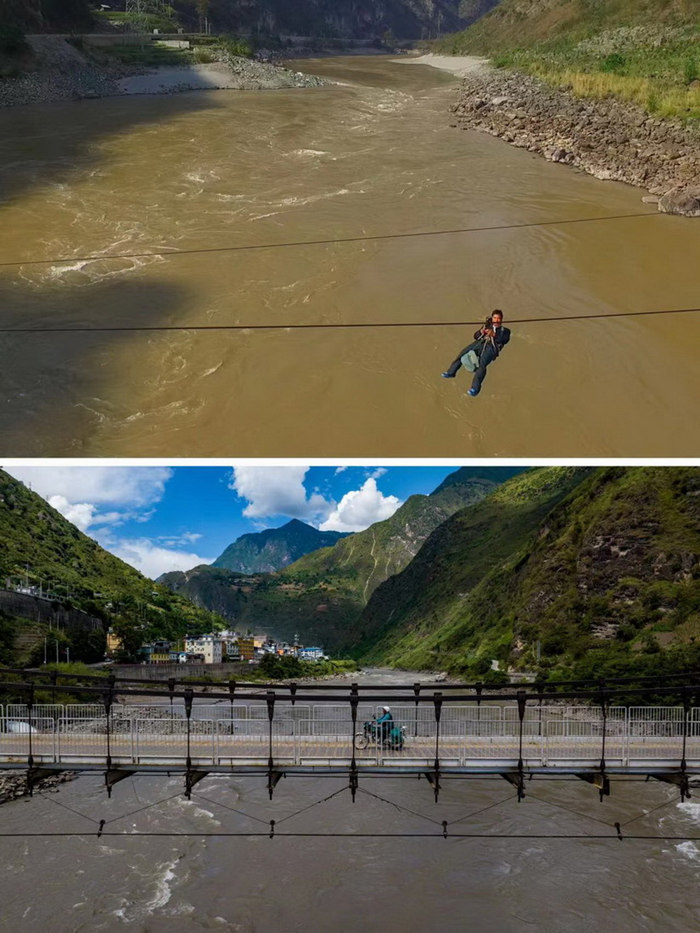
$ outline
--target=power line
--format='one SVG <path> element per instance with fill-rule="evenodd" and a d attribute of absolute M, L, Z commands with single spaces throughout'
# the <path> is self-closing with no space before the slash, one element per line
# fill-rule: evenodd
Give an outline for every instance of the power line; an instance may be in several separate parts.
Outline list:
<path fill-rule="evenodd" d="M 0 333 L 90 333 L 113 332 L 165 332 L 220 331 L 321 330 L 438 327 L 469 327 L 483 325 L 483 320 L 478 321 L 443 321 L 387 322 L 322 323 L 288 324 L 238 324 L 104 326 L 27 327 L 0 328 Z M 700 308 L 680 308 L 643 311 L 620 312 L 520 319 L 509 320 L 507 324 L 525 324 L 591 320 L 693 313 L 700 312 Z"/>
<path fill-rule="evenodd" d="M 534 222 L 517 224 L 506 224 L 427 231 L 421 231 L 387 234 L 373 234 L 299 241 L 214 247 L 207 247 L 143 253 L 131 253 L 100 255 L 91 255 L 65 258 L 0 261 L 0 267 L 40 265 L 69 264 L 80 262 L 169 257 L 174 256 L 303 247 L 426 237 L 465 234 L 469 233 L 534 228 L 549 226 L 599 222 L 651 216 L 655 217 L 662 216 L 659 212 L 646 211 L 628 214 Z"/>

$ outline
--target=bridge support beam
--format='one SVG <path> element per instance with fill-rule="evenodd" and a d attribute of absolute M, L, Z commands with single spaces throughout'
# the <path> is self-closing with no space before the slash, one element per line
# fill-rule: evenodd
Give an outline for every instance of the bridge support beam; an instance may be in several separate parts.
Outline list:
<path fill-rule="evenodd" d="M 29 796 L 32 796 L 34 788 L 45 778 L 57 776 L 67 769 L 50 769 L 34 767 L 30 767 L 27 771 L 27 789 Z"/>
<path fill-rule="evenodd" d="M 284 772 L 275 770 L 268 770 L 268 786 L 269 798 L 272 799 L 274 790 L 282 777 L 284 776 Z"/>
<path fill-rule="evenodd" d="M 132 776 L 138 772 L 133 770 L 113 769 L 108 769 L 105 773 L 105 784 L 109 798 L 110 797 L 113 786 L 128 777 Z"/>
<path fill-rule="evenodd" d="M 610 781 L 608 776 L 604 772 L 590 773 L 585 773 L 579 772 L 575 774 L 577 778 L 594 786 L 599 790 L 601 802 L 604 796 L 610 796 Z"/>
<path fill-rule="evenodd" d="M 656 774 L 649 775 L 655 780 L 665 783 L 674 785 L 680 788 L 681 801 L 692 797 L 690 787 L 688 774 L 683 772 L 678 773 Z"/>
<path fill-rule="evenodd" d="M 192 790 L 196 784 L 197 784 L 203 779 L 208 776 L 209 772 L 207 771 L 188 769 L 185 774 L 185 797 L 190 800 Z"/>
<path fill-rule="evenodd" d="M 514 772 L 505 772 L 501 773 L 501 777 L 517 789 L 518 801 L 522 800 L 525 796 L 524 781 L 524 773 L 519 770 Z"/>

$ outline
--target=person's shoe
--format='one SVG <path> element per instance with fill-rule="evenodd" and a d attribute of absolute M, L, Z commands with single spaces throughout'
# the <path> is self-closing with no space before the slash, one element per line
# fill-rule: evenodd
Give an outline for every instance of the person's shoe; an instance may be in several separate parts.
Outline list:
<path fill-rule="evenodd" d="M 470 388 L 467 392 L 466 394 L 472 397 L 476 397 L 478 394 L 478 392 L 472 388 Z"/>
<path fill-rule="evenodd" d="M 444 372 L 441 374 L 443 378 L 455 378 L 455 375 L 448 372 Z"/>

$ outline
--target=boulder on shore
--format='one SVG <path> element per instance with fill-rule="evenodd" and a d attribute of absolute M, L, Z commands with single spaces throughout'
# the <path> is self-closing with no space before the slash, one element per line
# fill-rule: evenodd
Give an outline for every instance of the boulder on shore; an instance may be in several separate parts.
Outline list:
<path fill-rule="evenodd" d="M 687 187 L 683 185 L 678 185 L 661 197 L 658 203 L 659 210 L 665 213 L 678 214 L 694 217 L 700 217 L 700 186 Z"/>

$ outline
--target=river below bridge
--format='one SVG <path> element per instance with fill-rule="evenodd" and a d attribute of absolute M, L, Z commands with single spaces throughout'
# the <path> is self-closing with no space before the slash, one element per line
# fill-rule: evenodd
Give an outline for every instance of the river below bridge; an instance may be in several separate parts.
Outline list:
<path fill-rule="evenodd" d="M 700 803 L 680 803 L 676 790 L 656 782 L 613 781 L 611 796 L 600 803 L 595 788 L 574 779 L 535 780 L 526 784 L 527 797 L 518 805 L 512 788 L 503 779 L 446 780 L 437 804 L 427 781 L 405 778 L 362 778 L 356 804 L 352 802 L 342 779 L 296 777 L 280 781 L 270 803 L 264 778 L 208 777 L 195 787 L 191 801 L 184 800 L 182 777 L 136 775 L 117 784 L 109 801 L 99 776 L 83 776 L 54 790 L 1 807 L 1 833 L 20 837 L 0 836 L 3 871 L 0 881 L 4 929 L 28 931 L 137 930 L 231 930 L 240 933 L 405 931 L 505 933 L 535 930 L 551 933 L 586 933 L 597 925 L 625 933 L 696 930 L 700 922 L 700 905 L 695 893 L 700 879 L 700 842 L 684 840 L 617 840 L 613 826 L 620 821 L 623 835 L 700 836 Z M 398 683 L 396 672 L 370 671 L 359 679 L 367 684 Z M 22 833 L 88 833 L 88 836 L 27 838 Z M 610 838 L 553 839 L 546 836 L 602 835 Z M 116 832 L 151 834 L 128 838 L 109 835 Z M 270 819 L 276 820 L 274 840 L 269 838 Z M 442 837 L 442 820 L 448 821 L 448 839 Z M 100 820 L 106 821 L 101 839 L 96 836 Z M 320 834 L 282 838 L 283 833 Z"/>
<path fill-rule="evenodd" d="M 26 333 L 3 336 L 1 435 L 4 456 L 96 455 L 149 456 L 693 456 L 699 449 L 700 424 L 694 414 L 699 382 L 696 354 L 700 317 L 692 314 L 585 320 L 588 315 L 697 307 L 700 222 L 657 214 L 631 186 L 600 181 L 483 135 L 450 128 L 449 106 L 457 100 L 458 79 L 435 69 L 372 56 L 299 62 L 295 67 L 329 76 L 341 83 L 319 89 L 254 92 L 210 92 L 39 105 L 0 111 L 0 297 L 4 327 L 126 329 L 91 333 Z M 512 344 L 492 368 L 479 401 L 466 398 L 467 379 L 443 380 L 439 376 L 475 328 L 434 322 L 479 321 L 496 306 L 510 319 L 546 318 L 545 323 L 513 324 Z M 130 327 L 425 322 L 425 327 L 309 330 L 149 331 Z M 650 216 L 576 224 L 517 228 L 542 222 L 647 212 Z M 502 229 L 426 237 L 370 239 L 375 236 L 489 226 Z M 178 256 L 109 257 L 183 249 Z M 5 265 L 22 260 L 53 260 L 42 265 Z M 352 240 L 275 248 L 274 244 Z"/>

